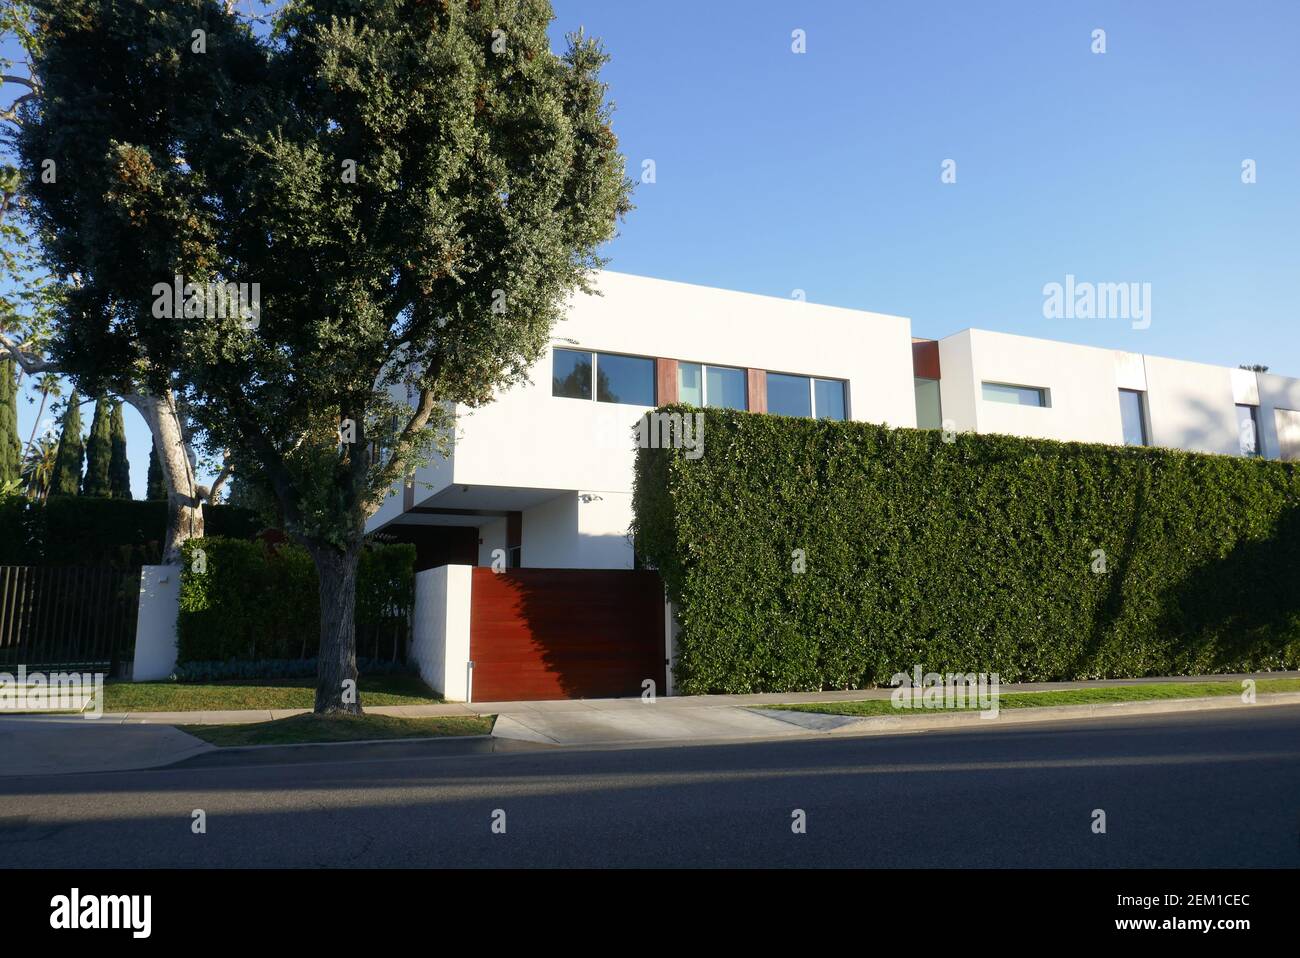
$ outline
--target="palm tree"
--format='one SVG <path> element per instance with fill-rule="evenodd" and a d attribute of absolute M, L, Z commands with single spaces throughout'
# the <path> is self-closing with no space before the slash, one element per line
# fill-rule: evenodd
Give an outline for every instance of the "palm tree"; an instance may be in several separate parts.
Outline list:
<path fill-rule="evenodd" d="M 53 435 L 47 434 L 29 446 L 23 463 L 22 474 L 28 496 L 39 501 L 48 498 L 58 452 L 58 441 Z"/>
<path fill-rule="evenodd" d="M 39 427 L 42 415 L 48 399 L 52 395 L 57 398 L 60 394 L 59 381 L 57 375 L 46 373 L 41 376 L 35 388 L 41 396 L 40 404 L 26 448 L 27 453 L 31 453 L 36 437 L 36 432 Z"/>

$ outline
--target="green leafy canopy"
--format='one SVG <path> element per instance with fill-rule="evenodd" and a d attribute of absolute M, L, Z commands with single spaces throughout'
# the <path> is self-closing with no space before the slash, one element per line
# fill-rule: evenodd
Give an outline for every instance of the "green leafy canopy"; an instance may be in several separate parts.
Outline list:
<path fill-rule="evenodd" d="M 392 484 L 432 450 L 456 402 L 475 407 L 523 376 L 542 353 L 570 295 L 581 289 L 629 203 L 629 188 L 599 73 L 607 57 L 596 42 L 577 34 L 559 56 L 548 45 L 551 6 L 542 0 L 304 0 L 287 4 L 268 36 L 260 36 L 212 0 L 37 0 L 35 19 L 42 41 L 34 66 L 43 90 L 41 108 L 29 107 L 17 141 L 35 218 L 55 275 L 79 278 L 65 290 L 55 351 L 84 389 L 143 374 L 154 391 L 179 389 L 212 443 L 257 472 L 273 490 L 291 532 L 335 546 L 352 540 Z M 259 284 L 257 318 L 157 315 L 158 287 L 177 276 L 194 283 Z M 54 183 L 39 175 L 48 157 L 58 164 Z M 343 422 L 352 423 L 354 442 L 339 442 Z"/>

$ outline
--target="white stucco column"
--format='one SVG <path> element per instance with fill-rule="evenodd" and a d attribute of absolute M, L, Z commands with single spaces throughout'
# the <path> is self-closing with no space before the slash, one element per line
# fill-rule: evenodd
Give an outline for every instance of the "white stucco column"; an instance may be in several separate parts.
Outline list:
<path fill-rule="evenodd" d="M 473 567 L 465 565 L 446 565 L 420 572 L 415 575 L 415 600 L 412 621 L 411 658 L 418 667 L 421 678 L 433 689 L 452 701 L 471 701 L 472 691 L 469 664 L 470 638 L 470 608 Z"/>
<path fill-rule="evenodd" d="M 133 681 L 148 681 L 168 678 L 174 671 L 177 660 L 177 622 L 179 610 L 180 565 L 146 565 L 141 568 L 138 615 L 132 676 Z"/>

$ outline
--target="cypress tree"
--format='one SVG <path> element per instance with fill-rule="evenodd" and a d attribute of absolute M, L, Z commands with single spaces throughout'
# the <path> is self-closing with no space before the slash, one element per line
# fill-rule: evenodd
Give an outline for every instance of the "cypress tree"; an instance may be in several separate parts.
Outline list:
<path fill-rule="evenodd" d="M 13 360 L 0 362 L 0 485 L 17 480 L 21 477 L 22 448 L 18 433 L 17 390 Z"/>
<path fill-rule="evenodd" d="M 81 434 L 81 423 L 78 394 L 74 391 L 69 400 L 62 419 L 59 446 L 50 490 L 52 495 L 75 495 L 79 492 L 84 453 L 84 446 Z"/>
<path fill-rule="evenodd" d="M 110 466 L 112 446 L 111 440 L 109 402 L 103 397 L 96 399 L 91 429 L 86 445 L 86 467 L 81 490 L 82 495 L 93 497 L 106 498 L 110 493 Z"/>
<path fill-rule="evenodd" d="M 122 407 L 122 403 L 115 401 L 112 405 L 110 426 L 111 452 L 109 471 L 110 494 L 111 498 L 132 499 L 130 483 L 130 467 L 127 455 L 127 445 Z"/>
<path fill-rule="evenodd" d="M 155 447 L 151 444 L 147 477 L 146 500 L 165 500 L 168 496 L 164 476 Z"/>

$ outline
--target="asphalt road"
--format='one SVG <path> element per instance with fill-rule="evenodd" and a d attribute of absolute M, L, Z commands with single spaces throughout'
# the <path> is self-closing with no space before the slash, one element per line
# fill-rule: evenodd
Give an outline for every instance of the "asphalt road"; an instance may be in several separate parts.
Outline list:
<path fill-rule="evenodd" d="M 196 764 L 162 770 L 0 779 L 0 861 L 4 867 L 297 866 L 653 866 L 1235 867 L 1300 865 L 1300 706 L 903 735 L 691 747 L 576 751 L 545 749 L 469 755 L 414 745 L 314 749 L 256 754 L 256 764 Z M 193 810 L 206 812 L 206 834 L 192 833 Z M 1106 812 L 1106 834 L 1093 833 L 1093 809 Z M 806 814 L 806 834 L 791 830 L 796 808 Z M 493 834 L 494 810 L 505 812 L 505 834 Z"/>

